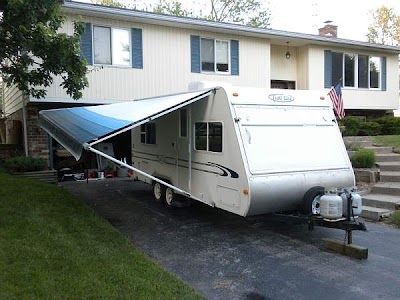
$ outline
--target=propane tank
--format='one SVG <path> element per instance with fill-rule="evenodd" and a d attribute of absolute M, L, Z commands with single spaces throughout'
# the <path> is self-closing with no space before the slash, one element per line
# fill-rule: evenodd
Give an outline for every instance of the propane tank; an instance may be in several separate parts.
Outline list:
<path fill-rule="evenodd" d="M 334 191 L 330 190 L 324 195 L 320 198 L 320 215 L 325 218 L 330 219 L 337 219 L 342 217 L 343 213 L 342 202 L 343 202 L 341 197 Z"/>
<path fill-rule="evenodd" d="M 349 197 L 350 196 L 352 200 L 352 215 L 350 216 L 359 216 L 362 212 L 362 197 L 357 193 L 350 193 Z M 346 218 L 347 216 L 347 202 L 348 200 L 347 193 L 343 193 L 340 195 L 343 201 L 343 207 L 342 205 L 343 214 Z"/>

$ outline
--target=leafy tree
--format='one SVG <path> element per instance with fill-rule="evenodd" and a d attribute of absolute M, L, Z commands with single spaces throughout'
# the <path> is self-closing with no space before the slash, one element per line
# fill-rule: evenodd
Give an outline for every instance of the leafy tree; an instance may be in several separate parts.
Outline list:
<path fill-rule="evenodd" d="M 400 45 L 400 16 L 397 16 L 393 8 L 389 8 L 384 6 L 382 6 L 371 12 L 372 20 L 373 20 L 368 29 L 367 37 L 369 42 L 384 44 L 389 45 Z"/>
<path fill-rule="evenodd" d="M 193 12 L 189 10 L 185 10 L 182 6 L 182 4 L 178 1 L 167 1 L 163 0 L 158 3 L 155 7 L 153 11 L 153 12 L 158 13 L 168 14 L 171 15 L 185 17 L 189 17 L 193 16 Z"/>
<path fill-rule="evenodd" d="M 69 35 L 57 32 L 66 18 L 60 15 L 60 10 L 63 0 L 0 0 L 0 73 L 7 84 L 15 84 L 27 95 L 39 98 L 45 97 L 46 93 L 45 88 L 52 84 L 54 75 L 59 75 L 62 79 L 61 85 L 72 98 L 77 99 L 82 98 L 82 91 L 88 84 L 86 76 L 87 67 L 85 60 L 81 58 L 80 45 L 80 37 L 84 30 L 84 25 L 80 22 L 74 22 L 74 35 Z"/>
<path fill-rule="evenodd" d="M 91 0 L 92 3 L 107 6 L 109 6 L 121 8 L 125 8 L 126 6 L 123 4 L 119 2 L 112 0 Z"/>
<path fill-rule="evenodd" d="M 176 0 L 160 0 L 156 7 L 154 8 L 154 12 L 174 15 L 179 16 L 189 16 L 220 22 L 238 23 L 255 27 L 263 27 L 265 28 L 269 26 L 270 12 L 268 9 L 264 9 L 261 1 L 257 0 L 209 0 L 206 10 L 209 12 L 204 14 L 201 10 L 197 12 L 183 8 L 181 2 Z"/>

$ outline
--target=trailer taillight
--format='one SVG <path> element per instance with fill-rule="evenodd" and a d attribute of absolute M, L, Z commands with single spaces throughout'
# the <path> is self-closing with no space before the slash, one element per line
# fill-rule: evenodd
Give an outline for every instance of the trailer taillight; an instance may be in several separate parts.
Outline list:
<path fill-rule="evenodd" d="M 248 189 L 243 189 L 242 192 L 244 195 L 248 195 L 249 193 Z"/>
<path fill-rule="evenodd" d="M 234 92 L 232 95 L 236 97 L 239 95 L 237 92 Z"/>

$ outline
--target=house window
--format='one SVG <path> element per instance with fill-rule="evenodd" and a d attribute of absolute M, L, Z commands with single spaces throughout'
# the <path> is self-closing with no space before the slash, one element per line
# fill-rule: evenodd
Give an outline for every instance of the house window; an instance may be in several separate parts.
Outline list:
<path fill-rule="evenodd" d="M 203 150 L 213 152 L 222 152 L 222 140 L 223 130 L 221 122 L 195 122 L 195 150 Z"/>
<path fill-rule="evenodd" d="M 179 113 L 180 121 L 180 127 L 179 136 L 183 138 L 186 138 L 187 136 L 187 110 L 185 109 L 181 109 Z"/>
<path fill-rule="evenodd" d="M 346 87 L 377 89 L 381 88 L 382 66 L 382 57 L 376 57 L 358 54 L 345 54 L 332 52 L 332 85 L 336 84 L 338 81 L 342 80 L 343 85 Z"/>
<path fill-rule="evenodd" d="M 369 87 L 368 80 L 369 77 L 368 70 L 369 57 L 365 55 L 359 55 L 358 58 L 358 87 L 361 88 L 367 88 Z"/>
<path fill-rule="evenodd" d="M 212 39 L 201 38 L 201 70 L 207 72 L 214 72 L 229 73 L 229 41 L 216 40 Z"/>
<path fill-rule="evenodd" d="M 347 87 L 355 87 L 355 55 L 353 54 L 345 54 L 344 57 L 344 86 Z"/>
<path fill-rule="evenodd" d="M 153 123 L 149 122 L 151 123 L 142 124 L 141 127 L 141 143 L 146 144 L 156 144 L 156 128 L 155 123 Z"/>
<path fill-rule="evenodd" d="M 121 29 L 99 26 L 93 26 L 93 39 L 94 61 L 95 64 L 111 65 L 130 66 L 131 64 L 131 52 L 130 31 L 126 29 Z"/>
<path fill-rule="evenodd" d="M 370 57 L 369 64 L 370 84 L 370 88 L 380 88 L 381 68 L 381 58 L 379 57 Z"/>

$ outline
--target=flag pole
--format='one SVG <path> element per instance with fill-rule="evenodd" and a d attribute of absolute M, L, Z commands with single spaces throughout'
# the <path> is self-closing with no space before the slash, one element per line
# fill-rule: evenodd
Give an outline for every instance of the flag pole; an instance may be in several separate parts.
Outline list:
<path fill-rule="evenodd" d="M 337 81 L 335 85 L 332 86 L 335 87 L 340 83 L 342 82 L 343 78 L 344 77 L 339 77 L 341 78 Z"/>

